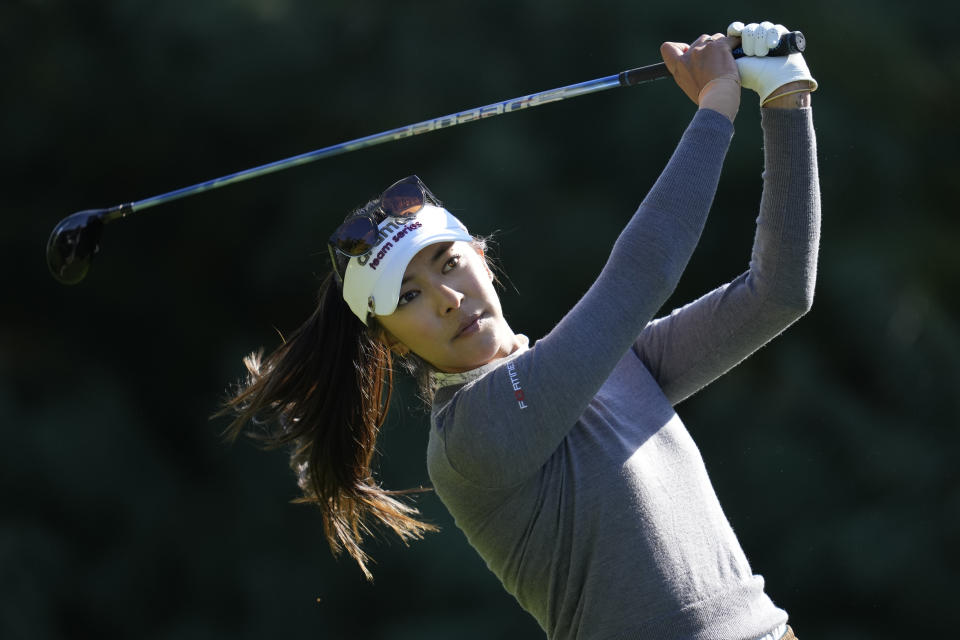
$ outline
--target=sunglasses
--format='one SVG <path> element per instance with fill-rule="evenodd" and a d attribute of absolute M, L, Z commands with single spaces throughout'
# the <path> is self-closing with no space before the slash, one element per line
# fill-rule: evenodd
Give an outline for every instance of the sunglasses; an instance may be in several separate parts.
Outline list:
<path fill-rule="evenodd" d="M 417 176 L 413 175 L 399 180 L 385 190 L 378 199 L 376 208 L 369 212 L 350 218 L 340 225 L 327 241 L 334 274 L 341 289 L 343 281 L 337 266 L 337 253 L 349 258 L 362 256 L 371 252 L 377 243 L 379 232 L 379 222 L 389 217 L 404 220 L 413 218 L 428 203 L 441 207 L 440 202 Z"/>

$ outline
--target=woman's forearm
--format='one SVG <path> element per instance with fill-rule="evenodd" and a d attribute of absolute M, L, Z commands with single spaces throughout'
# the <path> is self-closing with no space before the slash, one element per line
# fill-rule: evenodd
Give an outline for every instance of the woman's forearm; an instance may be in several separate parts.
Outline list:
<path fill-rule="evenodd" d="M 764 129 L 764 186 L 749 270 L 725 285 L 647 326 L 637 341 L 636 350 L 672 403 L 677 403 L 702 388 L 737 364 L 782 331 L 811 307 L 815 285 L 820 226 L 820 207 L 815 135 L 810 110 L 774 108 L 761 110 Z"/>

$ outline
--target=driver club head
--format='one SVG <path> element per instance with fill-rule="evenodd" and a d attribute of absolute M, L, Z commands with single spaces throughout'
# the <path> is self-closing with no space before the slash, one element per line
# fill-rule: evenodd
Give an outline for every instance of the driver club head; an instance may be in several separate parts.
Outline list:
<path fill-rule="evenodd" d="M 79 211 L 63 219 L 52 231 L 47 244 L 47 264 L 54 278 L 62 284 L 77 284 L 84 278 L 89 268 L 92 256 L 100 251 L 100 240 L 104 224 L 103 215 L 108 211 L 105 209 Z"/>

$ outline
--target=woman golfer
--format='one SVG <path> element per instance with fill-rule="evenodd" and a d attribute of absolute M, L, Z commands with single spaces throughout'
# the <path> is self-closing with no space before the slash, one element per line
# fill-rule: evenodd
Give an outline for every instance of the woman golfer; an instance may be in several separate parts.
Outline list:
<path fill-rule="evenodd" d="M 666 168 L 621 233 L 595 283 L 551 331 L 533 344 L 512 330 L 503 315 L 482 246 L 415 176 L 400 181 L 348 218 L 330 239 L 334 272 L 323 282 L 316 311 L 297 333 L 268 357 L 248 356 L 249 378 L 227 407 L 238 414 L 229 431 L 236 437 L 250 421 L 265 426 L 268 443 L 290 445 L 303 499 L 322 508 L 326 536 L 334 551 L 345 549 L 367 573 L 361 538 L 371 524 L 385 525 L 407 540 L 433 527 L 418 520 L 418 512 L 375 483 L 370 467 L 377 433 L 390 401 L 392 356 L 399 356 L 424 378 L 432 406 L 427 462 L 434 488 L 469 541 L 508 590 L 552 638 L 745 640 L 793 638 L 785 613 L 765 595 L 763 578 L 754 574 L 718 502 L 699 452 L 673 407 L 730 369 L 806 313 L 812 303 L 819 233 L 818 181 L 809 93 L 817 87 L 800 54 L 775 59 L 762 57 L 785 30 L 779 25 L 733 23 L 727 35 L 701 36 L 693 44 L 664 43 L 660 52 L 678 84 L 699 106 Z M 756 90 L 761 99 L 765 157 L 764 184 L 749 271 L 664 318 L 653 317 L 674 289 L 696 246 L 713 197 L 739 105 L 741 86 Z M 739 35 L 747 57 L 736 62 L 730 53 Z"/>

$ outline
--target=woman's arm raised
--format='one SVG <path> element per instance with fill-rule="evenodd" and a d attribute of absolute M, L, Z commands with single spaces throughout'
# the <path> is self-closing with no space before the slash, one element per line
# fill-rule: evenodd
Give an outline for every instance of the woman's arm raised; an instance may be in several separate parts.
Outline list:
<path fill-rule="evenodd" d="M 672 402 L 676 404 L 716 379 L 772 339 L 809 310 L 813 301 L 820 233 L 820 201 L 815 137 L 810 106 L 810 82 L 802 80 L 782 85 L 770 93 L 762 110 L 764 137 L 764 184 L 749 270 L 731 282 L 646 327 L 635 345 L 636 350 Z"/>
<path fill-rule="evenodd" d="M 697 112 L 668 164 L 616 242 L 605 267 L 593 285 L 548 335 L 510 363 L 463 387 L 452 398 L 441 390 L 433 410 L 446 461 L 463 477 L 487 487 L 510 485 L 532 474 L 550 457 L 642 330 L 673 291 L 697 244 L 713 199 L 725 154 L 734 130 L 729 117 L 706 107 Z M 725 66 L 713 76 L 701 76 L 698 92 L 718 74 L 735 72 L 729 41 L 723 37 L 683 51 L 681 65 L 705 55 L 721 58 Z M 523 403 L 516 400 L 518 390 L 523 392 Z"/>

